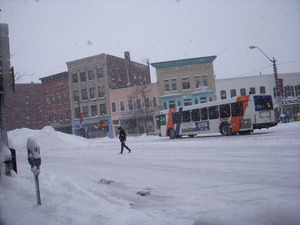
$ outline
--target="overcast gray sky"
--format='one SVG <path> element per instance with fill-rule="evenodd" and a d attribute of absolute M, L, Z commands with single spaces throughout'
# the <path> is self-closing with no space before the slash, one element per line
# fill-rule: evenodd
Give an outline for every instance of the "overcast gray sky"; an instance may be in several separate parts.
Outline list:
<path fill-rule="evenodd" d="M 67 70 L 66 62 L 102 53 L 124 57 L 124 51 L 130 51 L 132 60 L 143 63 L 149 59 L 150 63 L 180 59 L 217 55 L 214 65 L 215 74 L 217 78 L 224 78 L 273 73 L 271 63 L 258 49 L 250 50 L 249 45 L 259 46 L 270 58 L 274 57 L 278 61 L 278 73 L 300 72 L 300 0 L 295 0 L 0 0 L 0 22 L 9 24 L 10 40 L 11 63 L 18 74 L 33 75 L 23 77 L 18 83 L 39 82 L 39 78 L 62 72 Z M 156 81 L 155 68 L 151 67 L 152 81 Z"/>

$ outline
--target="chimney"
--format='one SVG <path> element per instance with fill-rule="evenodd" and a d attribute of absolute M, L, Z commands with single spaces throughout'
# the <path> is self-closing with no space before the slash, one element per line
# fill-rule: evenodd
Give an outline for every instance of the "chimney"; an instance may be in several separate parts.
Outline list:
<path fill-rule="evenodd" d="M 125 59 L 130 61 L 130 53 L 131 52 L 127 51 L 123 53 L 125 54 L 124 55 Z"/>

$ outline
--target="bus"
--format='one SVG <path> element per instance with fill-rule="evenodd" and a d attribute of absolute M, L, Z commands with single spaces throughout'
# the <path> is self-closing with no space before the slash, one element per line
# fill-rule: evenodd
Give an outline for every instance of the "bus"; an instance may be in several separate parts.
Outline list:
<path fill-rule="evenodd" d="M 256 129 L 267 128 L 277 125 L 275 118 L 272 97 L 271 95 L 247 95 L 245 96 L 240 96 L 229 99 L 180 107 L 160 111 L 159 117 L 160 131 L 160 136 L 164 137 L 168 136 L 172 139 L 183 136 L 195 137 L 198 134 L 212 133 L 216 133 L 220 132 L 223 135 L 248 134 Z"/>

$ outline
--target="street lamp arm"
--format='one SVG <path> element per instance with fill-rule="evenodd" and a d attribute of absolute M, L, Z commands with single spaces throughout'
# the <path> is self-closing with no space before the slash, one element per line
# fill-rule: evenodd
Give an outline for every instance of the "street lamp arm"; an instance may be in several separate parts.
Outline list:
<path fill-rule="evenodd" d="M 276 59 L 271 60 L 259 47 L 255 46 L 249 46 L 250 49 L 252 49 L 256 48 L 260 50 L 273 64 L 275 60 Z"/>

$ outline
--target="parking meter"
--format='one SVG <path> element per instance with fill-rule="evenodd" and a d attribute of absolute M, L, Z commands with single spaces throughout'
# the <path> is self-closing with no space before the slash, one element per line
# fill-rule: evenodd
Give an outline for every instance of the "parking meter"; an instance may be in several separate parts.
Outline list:
<path fill-rule="evenodd" d="M 33 172 L 34 176 L 36 190 L 36 194 L 37 204 L 40 205 L 41 205 L 40 191 L 39 186 L 39 181 L 38 176 L 40 172 L 41 159 L 40 154 L 40 147 L 38 143 L 34 138 L 30 137 L 29 137 L 27 142 L 28 160 L 28 161 L 31 166 L 31 171 Z"/>
<path fill-rule="evenodd" d="M 31 170 L 34 174 L 35 173 L 39 174 L 40 172 L 41 159 L 40 152 L 40 147 L 36 140 L 34 138 L 30 137 L 29 137 L 27 142 L 28 160 L 28 161 L 31 166 Z"/>

